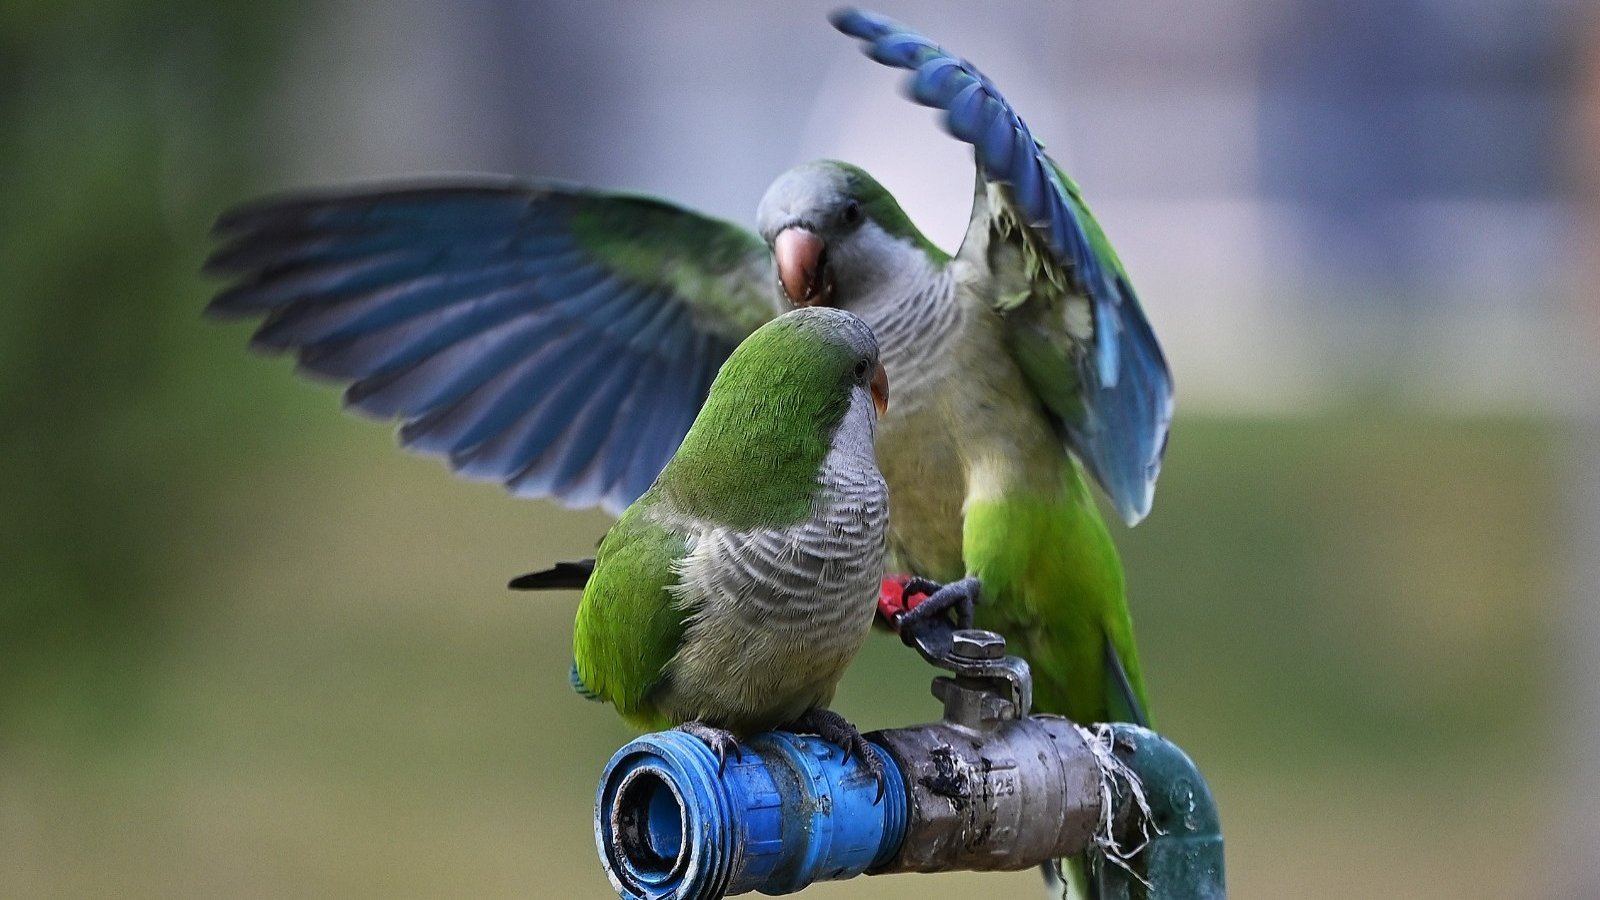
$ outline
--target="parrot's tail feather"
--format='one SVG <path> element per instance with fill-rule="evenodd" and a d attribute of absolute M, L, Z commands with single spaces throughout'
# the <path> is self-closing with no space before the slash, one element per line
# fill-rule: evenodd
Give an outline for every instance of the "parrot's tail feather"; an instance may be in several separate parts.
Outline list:
<path fill-rule="evenodd" d="M 1151 727 L 1148 715 L 1140 701 L 1140 694 L 1134 687 L 1120 656 L 1108 635 L 1104 642 L 1104 649 L 1106 665 L 1119 699 L 1127 706 L 1127 721 L 1145 728 Z"/>
<path fill-rule="evenodd" d="M 507 587 L 513 590 L 584 589 L 593 571 L 596 560 L 586 559 L 576 561 L 558 562 L 553 568 L 520 576 L 512 580 Z"/>
<path fill-rule="evenodd" d="M 1085 856 L 1069 858 L 1055 859 L 1041 865 L 1041 870 L 1044 875 L 1047 897 L 1051 900 L 1093 900 L 1090 893 Z"/>
<path fill-rule="evenodd" d="M 1059 897 L 1061 883 L 1060 860 L 1050 860 L 1040 864 L 1040 871 L 1045 884 L 1047 897 Z"/>
<path fill-rule="evenodd" d="M 1110 725 L 1101 723 L 1090 727 L 1078 726 L 1099 767 L 1102 806 L 1101 819 L 1093 839 L 1095 845 L 1108 861 L 1124 869 L 1148 889 L 1150 884 L 1127 863 L 1148 845 L 1152 827 L 1152 814 L 1140 777 L 1114 754 L 1115 735 Z M 1125 847 L 1115 834 L 1114 823 L 1115 798 L 1131 797 L 1139 810 L 1138 828 L 1141 840 L 1135 846 Z"/>

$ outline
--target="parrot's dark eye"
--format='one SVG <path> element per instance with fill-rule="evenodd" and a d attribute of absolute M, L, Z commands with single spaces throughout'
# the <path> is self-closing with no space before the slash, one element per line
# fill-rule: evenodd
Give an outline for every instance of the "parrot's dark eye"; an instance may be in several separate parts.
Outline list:
<path fill-rule="evenodd" d="M 864 359 L 859 361 L 855 364 L 854 371 L 854 376 L 857 381 L 863 381 L 867 377 L 870 367 L 868 361 Z"/>
<path fill-rule="evenodd" d="M 855 201 L 851 201 L 843 208 L 843 221 L 849 225 L 855 225 L 861 222 L 863 215 L 861 207 L 859 203 Z"/>

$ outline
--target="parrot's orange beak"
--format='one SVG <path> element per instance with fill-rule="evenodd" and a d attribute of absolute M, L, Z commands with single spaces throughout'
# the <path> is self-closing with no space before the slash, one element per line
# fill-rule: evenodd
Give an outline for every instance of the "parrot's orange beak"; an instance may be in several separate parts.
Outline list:
<path fill-rule="evenodd" d="M 798 227 L 789 227 L 778 233 L 772 245 L 781 286 L 788 300 L 796 307 L 827 305 L 833 290 L 832 276 L 826 265 L 826 245 L 822 239 L 811 231 Z"/>
<path fill-rule="evenodd" d="M 888 408 L 889 394 L 888 376 L 882 364 L 877 363 L 870 384 L 871 393 L 878 416 L 882 416 Z"/>

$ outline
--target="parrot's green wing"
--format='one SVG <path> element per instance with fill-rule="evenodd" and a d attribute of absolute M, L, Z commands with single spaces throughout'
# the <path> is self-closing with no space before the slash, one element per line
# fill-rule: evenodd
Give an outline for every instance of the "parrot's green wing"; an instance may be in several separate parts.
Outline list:
<path fill-rule="evenodd" d="M 1105 490 L 1126 524 L 1135 524 L 1149 512 L 1164 452 L 1173 408 L 1171 377 L 1161 350 L 1140 308 L 1125 271 L 1071 179 L 1039 149 L 1038 154 L 1055 180 L 1055 187 L 1073 210 L 1083 233 L 1076 250 L 1088 250 L 1090 265 L 1051 249 L 1048 228 L 1023 224 L 1029 216 L 1011 185 L 981 179 L 968 236 L 981 229 L 986 237 L 962 248 L 961 257 L 981 253 L 999 288 L 994 297 L 1013 354 L 1041 401 L 1054 415 L 1066 443 Z"/>
<path fill-rule="evenodd" d="M 575 622 L 573 685 L 581 694 L 609 702 L 630 722 L 646 730 L 667 726 L 648 699 L 667 663 L 677 651 L 684 632 L 686 615 L 670 589 L 679 582 L 675 567 L 687 551 L 682 538 L 650 518 L 646 501 L 630 507 L 602 540 L 593 571 L 584 590 Z"/>
<path fill-rule="evenodd" d="M 207 263 L 208 270 L 234 280 L 207 309 L 217 315 L 265 317 L 252 342 L 267 351 L 296 353 L 301 370 L 348 384 L 346 404 L 369 415 L 402 419 L 401 442 L 411 450 L 444 457 L 463 476 L 504 482 L 515 493 L 619 511 L 644 492 L 683 438 L 720 365 L 739 341 L 773 315 L 771 261 L 765 244 L 750 231 L 652 198 L 597 192 L 559 183 L 490 177 L 463 177 L 265 201 L 224 214 L 215 228 L 222 245 Z"/>
<path fill-rule="evenodd" d="M 992 273 L 995 303 L 1005 322 L 1010 345 L 1040 400 L 1052 412 L 1068 446 L 1106 491 L 1126 522 L 1135 523 L 1149 511 L 1172 416 L 1172 380 L 1162 353 L 1124 269 L 1072 180 L 1055 164 L 1003 96 L 974 66 L 903 26 L 869 13 L 846 9 L 833 17 L 835 27 L 867 42 L 866 51 L 877 62 L 914 71 L 909 91 L 915 101 L 946 111 L 946 130 L 974 147 L 979 175 L 973 218 L 957 260 Z"/>

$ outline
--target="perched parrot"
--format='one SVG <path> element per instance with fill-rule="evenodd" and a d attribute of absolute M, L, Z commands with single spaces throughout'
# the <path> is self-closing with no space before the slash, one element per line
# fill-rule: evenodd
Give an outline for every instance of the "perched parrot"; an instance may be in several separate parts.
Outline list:
<path fill-rule="evenodd" d="M 759 202 L 756 234 L 663 201 L 542 181 L 484 178 L 435 181 L 274 200 L 222 216 L 212 270 L 237 279 L 209 307 L 217 314 L 266 317 L 253 342 L 271 351 L 295 351 L 302 369 L 350 384 L 345 400 L 359 411 L 404 420 L 399 437 L 406 448 L 442 456 L 465 476 L 503 481 L 515 493 L 619 510 L 641 495 L 681 441 L 719 366 L 740 340 L 780 310 L 825 305 L 859 314 L 877 336 L 897 400 L 880 424 L 879 461 L 891 490 L 890 554 L 896 571 L 914 571 L 966 589 L 981 580 L 977 624 L 999 631 L 1033 666 L 1036 708 L 1081 721 L 1147 721 L 1147 705 L 1118 556 L 1087 482 L 1097 481 L 1124 522 L 1136 524 L 1150 509 L 1173 409 L 1171 376 L 1127 274 L 1079 192 L 992 84 L 967 62 L 903 27 L 868 13 L 845 9 L 831 20 L 879 62 L 912 70 L 911 97 L 942 111 L 946 131 L 975 147 L 976 194 L 965 239 L 953 258 L 925 238 L 881 185 L 857 167 L 833 160 L 804 164 L 782 175 Z"/>
<path fill-rule="evenodd" d="M 999 631 L 1033 665 L 1036 707 L 1083 722 L 1114 720 L 1147 723 L 1148 706 L 1127 607 L 1121 563 L 1084 476 L 1087 469 L 1129 526 L 1149 512 L 1173 407 L 1171 374 L 1126 273 L 1075 184 L 1051 159 L 991 82 L 968 63 L 899 24 L 848 9 L 832 17 L 839 30 L 864 40 L 868 54 L 879 62 L 912 70 L 911 96 L 945 112 L 946 130 L 974 146 L 978 170 L 974 204 L 963 245 L 952 259 L 938 250 L 911 225 L 880 186 L 854 168 L 832 162 L 803 166 L 780 177 L 763 200 L 758 220 L 778 250 L 779 271 L 807 273 L 783 281 L 788 296 L 804 299 L 807 289 L 831 292 L 830 304 L 855 311 L 875 328 L 903 402 L 883 424 L 881 460 L 898 526 L 890 535 L 897 565 L 944 581 L 976 574 L 984 587 L 976 624 Z M 855 207 L 869 210 L 880 229 L 844 229 Z"/>
<path fill-rule="evenodd" d="M 721 759 L 741 738 L 777 727 L 816 733 L 858 754 L 882 781 L 881 764 L 852 726 L 826 708 L 846 667 L 862 645 L 874 620 L 886 546 L 887 489 L 877 466 L 874 443 L 876 420 L 888 404 L 888 386 L 875 337 L 858 317 L 838 310 L 817 308 L 788 312 L 753 332 L 724 363 L 684 440 L 649 489 L 627 509 L 603 539 L 577 611 L 572 682 L 580 693 L 611 703 L 627 721 L 647 730 L 676 725 L 706 741 Z"/>

